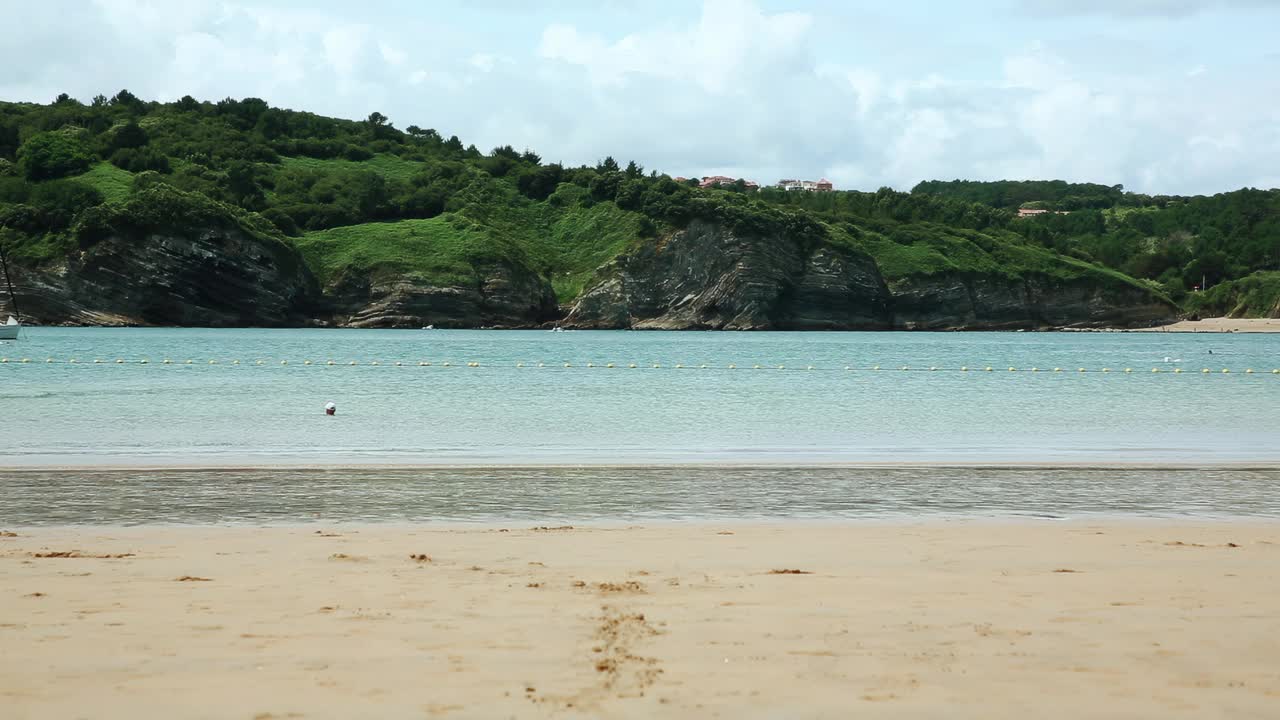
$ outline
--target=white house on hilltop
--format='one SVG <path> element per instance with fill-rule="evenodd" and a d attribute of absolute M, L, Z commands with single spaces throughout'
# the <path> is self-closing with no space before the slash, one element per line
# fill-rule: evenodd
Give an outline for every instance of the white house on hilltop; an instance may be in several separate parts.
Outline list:
<path fill-rule="evenodd" d="M 777 187 L 789 191 L 830 192 L 834 190 L 833 184 L 825 178 L 816 181 L 806 180 L 784 179 L 777 182 Z"/>

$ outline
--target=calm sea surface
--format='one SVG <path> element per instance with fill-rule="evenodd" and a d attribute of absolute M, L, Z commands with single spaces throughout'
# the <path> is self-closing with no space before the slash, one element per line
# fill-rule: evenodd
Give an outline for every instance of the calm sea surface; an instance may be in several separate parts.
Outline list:
<path fill-rule="evenodd" d="M 919 512 L 1068 515 L 1085 512 L 1280 515 L 1280 345 L 1280 335 L 1121 333 L 698 333 L 474 331 L 69 329 L 33 328 L 15 343 L 0 344 L 0 458 L 0 523 L 282 520 L 332 516 L 370 520 L 423 518 L 836 517 Z M 1166 469 L 1087 470 L 1079 465 L 1157 465 Z M 1006 464 L 1054 466 L 1058 469 L 939 467 Z M 812 467 L 830 465 L 907 464 L 907 468 Z M 328 400 L 339 406 L 334 418 L 322 413 Z"/>

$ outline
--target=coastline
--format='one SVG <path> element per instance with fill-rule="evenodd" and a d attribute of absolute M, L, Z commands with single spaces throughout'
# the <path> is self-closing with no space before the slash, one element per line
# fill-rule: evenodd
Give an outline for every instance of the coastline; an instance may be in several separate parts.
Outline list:
<path fill-rule="evenodd" d="M 1280 622 L 1269 606 L 1280 593 L 1280 523 L 1263 520 L 1082 519 L 1062 522 L 949 521 L 844 523 L 688 523 L 559 527 L 329 524 L 285 527 L 38 527 L 0 538 L 0 698 L 15 718 L 83 715 L 116 718 L 156 715 L 218 717 L 780 717 L 846 717 L 859 711 L 890 717 L 1269 716 L 1279 699 Z"/>
<path fill-rule="evenodd" d="M 1166 332 L 1189 333 L 1280 333 L 1280 318 L 1232 318 L 1220 317 L 1195 320 L 1185 320 L 1166 325 L 1148 328 L 1134 329 L 1133 332 Z"/>

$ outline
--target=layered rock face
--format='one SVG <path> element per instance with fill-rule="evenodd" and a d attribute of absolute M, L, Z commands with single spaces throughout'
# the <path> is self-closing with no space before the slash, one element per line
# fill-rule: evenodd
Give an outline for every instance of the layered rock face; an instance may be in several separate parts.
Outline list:
<path fill-rule="evenodd" d="M 285 326 L 304 324 L 316 291 L 315 281 L 295 251 L 276 240 L 257 238 L 235 228 L 210 228 L 184 234 L 113 234 L 72 255 L 57 266 L 34 269 L 14 268 L 19 303 L 25 317 L 35 324 L 96 325 L 170 325 L 206 327 Z"/>
<path fill-rule="evenodd" d="M 481 279 L 473 285 L 441 286 L 423 282 L 411 276 L 399 275 L 377 278 L 363 276 L 340 278 L 329 291 L 328 301 L 334 324 L 353 327 L 418 328 L 430 325 L 443 328 L 504 327 L 527 327 L 557 318 L 558 308 L 553 289 L 546 279 L 526 268 L 500 265 L 481 269 Z"/>
<path fill-rule="evenodd" d="M 609 263 L 571 309 L 563 325 L 580 328 L 691 329 L 755 330 L 772 329 L 876 329 L 889 327 L 888 292 L 873 261 L 867 256 L 829 247 L 807 248 L 796 242 L 769 237 L 739 236 L 711 223 L 696 221 L 663 241 L 649 242 Z"/>
<path fill-rule="evenodd" d="M 358 274 L 337 277 L 323 292 L 295 249 L 279 239 L 251 234 L 232 224 L 183 233 L 112 233 L 54 266 L 13 269 L 23 315 L 32 324 L 105 325 L 171 325 L 209 327 L 334 325 L 356 327 L 535 327 L 562 318 L 566 327 L 610 329 L 836 330 L 877 329 L 1006 329 L 1066 327 L 1146 326 L 1174 320 L 1177 308 L 1153 292 L 1111 277 L 1085 275 L 1068 280 L 1041 274 L 1018 278 L 995 274 L 940 273 L 886 280 L 870 255 L 823 242 L 738 234 L 708 221 L 695 221 L 672 235 L 644 242 L 605 264 L 571 308 L 558 309 L 549 279 L 520 263 L 501 263 L 475 269 L 475 281 L 437 286 L 408 273 Z"/>
<path fill-rule="evenodd" d="M 1011 329 L 1053 327 L 1144 326 L 1173 320 L 1177 309 L 1148 290 L 1122 283 L 1105 283 L 1086 278 L 1064 281 L 1044 276 L 1016 279 L 995 275 L 942 274 L 908 278 L 887 284 L 872 257 L 824 244 L 811 248 L 780 237 L 741 237 L 715 225 L 696 222 L 667 239 L 648 243 L 606 265 L 569 312 L 564 325 L 581 328 L 688 329 L 844 329 Z"/>
<path fill-rule="evenodd" d="M 1088 279 L 1066 280 L 1043 277 L 1016 280 L 997 276 L 942 275 L 909 278 L 891 284 L 894 326 L 901 329 L 971 329 L 988 330 L 1054 327 L 1145 327 L 1176 319 L 1176 308 L 1151 292 L 1125 284 L 1103 285 Z"/>

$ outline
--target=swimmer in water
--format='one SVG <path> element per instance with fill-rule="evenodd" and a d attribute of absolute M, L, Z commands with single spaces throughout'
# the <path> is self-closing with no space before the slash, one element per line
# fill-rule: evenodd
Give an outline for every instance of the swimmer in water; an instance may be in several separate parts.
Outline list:
<path fill-rule="evenodd" d="M 325 406 L 325 411 L 326 415 L 333 416 L 336 414 L 336 404 L 332 402 L 328 402 Z"/>

